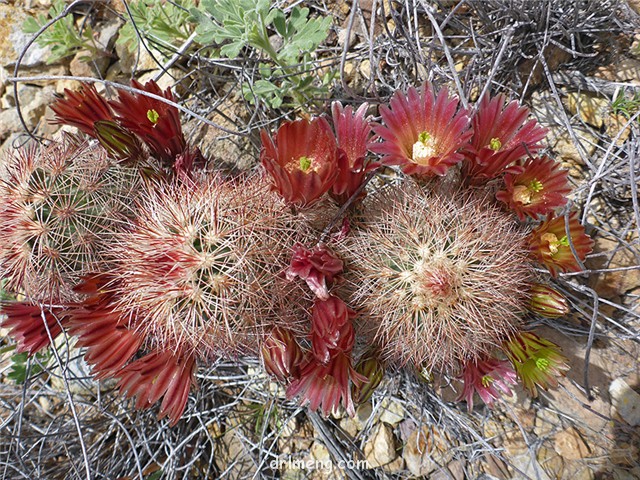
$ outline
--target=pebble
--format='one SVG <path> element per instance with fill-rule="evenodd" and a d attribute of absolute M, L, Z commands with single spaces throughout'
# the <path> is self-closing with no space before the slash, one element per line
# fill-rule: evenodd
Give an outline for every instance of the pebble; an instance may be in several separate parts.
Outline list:
<path fill-rule="evenodd" d="M 363 449 L 365 457 L 371 468 L 382 466 L 388 464 L 396 459 L 397 455 L 395 446 L 395 442 L 392 430 L 390 426 L 384 423 L 378 423 L 373 429 Z"/>
<path fill-rule="evenodd" d="M 558 433 L 555 438 L 554 448 L 557 453 L 567 460 L 575 460 L 588 457 L 591 453 L 590 449 L 583 439 L 581 433 L 573 427 L 570 427 Z"/>
<path fill-rule="evenodd" d="M 630 426 L 636 426 L 640 425 L 640 395 L 635 391 L 621 378 L 618 378 L 611 383 L 609 390 L 613 406 L 618 415 Z"/>

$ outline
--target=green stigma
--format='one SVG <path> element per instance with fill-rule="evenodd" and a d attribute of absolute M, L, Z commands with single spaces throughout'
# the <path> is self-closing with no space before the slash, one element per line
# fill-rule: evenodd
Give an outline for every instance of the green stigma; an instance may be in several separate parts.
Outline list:
<path fill-rule="evenodd" d="M 300 169 L 304 172 L 308 171 L 311 166 L 312 162 L 312 160 L 305 156 L 303 156 L 299 158 Z"/>
<path fill-rule="evenodd" d="M 147 117 L 151 123 L 156 124 L 158 121 L 160 116 L 159 115 L 157 111 L 153 109 L 151 109 L 147 111 Z"/>
<path fill-rule="evenodd" d="M 484 377 L 483 375 L 481 382 L 483 387 L 488 388 L 494 381 L 494 379 L 489 375 L 485 375 Z"/>
<path fill-rule="evenodd" d="M 494 138 L 492 138 L 489 143 L 489 148 L 494 151 L 499 151 L 502 146 L 502 144 L 498 137 Z"/>
<path fill-rule="evenodd" d="M 418 137 L 418 141 L 424 144 L 431 139 L 431 136 L 428 132 L 424 131 L 420 133 Z"/>
<path fill-rule="evenodd" d="M 536 193 L 537 193 L 543 190 L 543 184 L 539 181 L 536 179 L 534 179 L 534 180 L 530 182 L 529 187 L 530 190 Z"/>
<path fill-rule="evenodd" d="M 560 239 L 558 243 L 561 245 L 565 246 L 569 246 L 569 240 L 567 236 L 565 235 Z"/>
<path fill-rule="evenodd" d="M 550 365 L 550 361 L 548 359 L 542 358 L 537 358 L 535 361 L 536 366 L 540 371 L 545 372 L 547 371 Z"/>

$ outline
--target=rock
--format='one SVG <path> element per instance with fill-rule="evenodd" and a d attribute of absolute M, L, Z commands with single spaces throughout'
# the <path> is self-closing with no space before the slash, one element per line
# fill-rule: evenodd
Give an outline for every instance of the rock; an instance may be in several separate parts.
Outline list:
<path fill-rule="evenodd" d="M 221 471 L 225 471 L 229 478 L 254 478 L 258 475 L 255 461 L 249 453 L 250 447 L 243 442 L 241 433 L 236 429 L 232 429 L 226 431 L 222 438 L 216 442 L 216 450 L 215 461 Z"/>
<path fill-rule="evenodd" d="M 503 440 L 502 445 L 510 456 L 515 456 L 524 454 L 529 452 L 529 448 L 519 428 L 516 427 L 506 433 Z"/>
<path fill-rule="evenodd" d="M 528 452 L 527 453 L 510 458 L 514 474 L 508 479 L 513 480 L 529 480 L 533 479 L 540 480 L 552 480 L 535 458 Z"/>
<path fill-rule="evenodd" d="M 563 478 L 564 466 L 565 461 L 553 448 L 549 448 L 543 445 L 537 452 L 537 461 L 549 477 L 554 478 Z"/>
<path fill-rule="evenodd" d="M 554 448 L 557 453 L 567 460 L 575 460 L 588 457 L 592 454 L 590 449 L 583 439 L 583 437 L 579 431 L 573 427 L 570 427 L 556 434 L 555 439 Z"/>
<path fill-rule="evenodd" d="M 72 395 L 87 396 L 94 396 L 98 389 L 98 382 L 94 380 L 91 374 L 91 367 L 85 362 L 84 357 L 79 355 L 77 349 L 72 349 L 68 356 L 67 353 L 59 349 L 60 358 L 64 362 L 67 357 L 70 360 L 62 368 L 58 365 L 52 368 L 50 382 L 52 388 L 61 392 L 65 392 L 68 384 L 69 391 Z M 102 382 L 99 389 L 104 389 L 113 385 L 114 381 L 108 382 Z M 55 357 L 52 357 L 52 362 L 55 363 Z"/>
<path fill-rule="evenodd" d="M 543 407 L 536 412 L 534 424 L 534 434 L 539 437 L 544 437 L 548 436 L 557 430 L 560 423 L 560 417 L 554 412 Z"/>
<path fill-rule="evenodd" d="M 430 480 L 465 480 L 465 470 L 466 462 L 461 459 L 449 462 L 444 468 L 435 472 L 430 476 Z"/>
<path fill-rule="evenodd" d="M 5 92 L 9 84 L 8 80 L 9 74 L 7 70 L 2 66 L 0 64 L 0 96 L 4 95 Z"/>
<path fill-rule="evenodd" d="M 22 26 L 28 15 L 22 9 L 0 3 L 0 36 L 3 40 L 0 44 L 0 65 L 9 66 L 14 66 L 20 53 L 26 46 L 32 35 L 28 34 L 22 32 Z M 26 67 L 44 63 L 51 53 L 50 47 L 41 47 L 34 43 L 30 47 L 21 61 L 21 65 Z"/>
<path fill-rule="evenodd" d="M 3 142 L 9 138 L 11 134 L 17 133 L 21 131 L 22 129 L 17 111 L 13 108 L 9 109 L 0 111 L 0 142 Z"/>
<path fill-rule="evenodd" d="M 363 430 L 369 421 L 371 417 L 373 409 L 370 401 L 369 401 L 358 406 L 356 410 L 356 414 L 353 418 L 358 430 L 359 431 Z"/>
<path fill-rule="evenodd" d="M 640 425 L 640 395 L 635 391 L 621 378 L 617 378 L 610 385 L 609 391 L 615 411 L 625 422 L 634 427 Z"/>
<path fill-rule="evenodd" d="M 563 129 L 559 131 L 553 131 L 549 137 L 551 147 L 558 161 L 572 165 L 583 165 L 584 161 L 574 141 L 566 130 Z M 588 130 L 583 130 L 575 128 L 574 132 L 583 152 L 588 158 L 592 157 L 596 150 L 599 141 L 598 137 L 594 135 Z"/>
<path fill-rule="evenodd" d="M 97 56 L 93 53 L 85 50 L 81 50 L 74 55 L 69 65 L 70 71 L 73 76 L 84 77 L 103 77 L 106 72 L 110 62 L 108 57 L 104 56 Z"/>
<path fill-rule="evenodd" d="M 388 397 L 383 399 L 379 407 L 380 411 L 379 417 L 374 421 L 384 422 L 394 427 L 404 419 L 405 413 L 404 405 L 397 399 Z"/>
<path fill-rule="evenodd" d="M 397 455 L 395 446 L 395 442 L 392 430 L 390 426 L 384 423 L 378 423 L 373 429 L 363 449 L 366 460 L 371 468 L 379 467 L 387 464 L 396 459 Z"/>
<path fill-rule="evenodd" d="M 621 57 L 618 61 L 610 65 L 599 67 L 596 71 L 597 76 L 613 82 L 627 82 L 636 84 L 640 84 L 640 60 L 626 57 Z"/>
<path fill-rule="evenodd" d="M 435 428 L 423 427 L 414 431 L 409 438 L 403 450 L 403 457 L 407 467 L 414 476 L 427 476 L 432 472 L 451 461 L 453 454 L 444 437 Z"/>
<path fill-rule="evenodd" d="M 588 93 L 582 93 L 570 92 L 566 98 L 566 104 L 568 111 L 575 115 L 577 114 L 583 121 L 597 128 L 604 126 L 604 117 L 610 112 L 610 100 L 603 97 Z"/>
<path fill-rule="evenodd" d="M 405 470 L 405 462 L 403 456 L 398 456 L 396 459 L 386 465 L 382 466 L 382 470 L 387 473 L 394 474 Z"/>
<path fill-rule="evenodd" d="M 355 438 L 358 433 L 358 429 L 357 424 L 352 418 L 347 416 L 341 419 L 339 423 L 340 428 L 348 435 L 352 438 Z"/>
<path fill-rule="evenodd" d="M 116 43 L 115 48 L 123 72 L 130 74 L 135 70 L 137 72 L 145 72 L 151 70 L 157 69 L 165 57 L 159 52 L 157 50 L 151 49 L 153 56 L 141 45 L 139 49 L 135 49 L 131 53 L 128 48 L 130 46 L 120 43 Z"/>
<path fill-rule="evenodd" d="M 587 267 L 593 269 L 613 269 L 621 267 L 629 267 L 637 264 L 634 252 L 626 248 L 617 241 L 599 235 L 595 240 L 593 253 L 602 253 L 602 255 L 595 256 L 587 262 Z M 630 270 L 617 271 L 594 274 L 591 281 L 592 286 L 601 297 L 606 298 L 611 298 L 622 295 L 640 286 L 640 269 L 634 269 Z"/>

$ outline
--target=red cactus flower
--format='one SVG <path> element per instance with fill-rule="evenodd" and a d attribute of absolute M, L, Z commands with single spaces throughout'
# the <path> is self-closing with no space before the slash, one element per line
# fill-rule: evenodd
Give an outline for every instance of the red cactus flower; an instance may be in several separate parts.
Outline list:
<path fill-rule="evenodd" d="M 591 252 L 594 243 L 590 237 L 585 234 L 585 229 L 579 222 L 577 218 L 577 212 L 573 211 L 569 217 L 569 230 L 571 239 L 579 259 L 575 258 L 570 246 L 569 240 L 566 233 L 564 217 L 555 217 L 551 215 L 531 233 L 530 242 L 531 249 L 539 262 L 546 266 L 555 278 L 559 272 L 581 272 L 580 262 L 584 261 L 587 254 Z"/>
<path fill-rule="evenodd" d="M 313 353 L 318 361 L 322 363 L 327 363 L 338 352 L 350 353 L 354 344 L 354 331 L 351 321 L 356 315 L 355 311 L 349 309 L 345 303 L 340 298 L 331 296 L 328 300 L 324 301 L 317 299 L 314 304 L 312 315 L 312 327 L 311 336 Z"/>
<path fill-rule="evenodd" d="M 75 290 L 87 295 L 86 299 L 70 310 L 68 324 L 69 333 L 78 337 L 77 346 L 86 348 L 84 359 L 93 367 L 93 372 L 98 379 L 109 378 L 115 376 L 140 348 L 144 339 L 140 332 L 129 327 L 130 320 L 126 314 L 118 309 L 112 301 L 113 294 L 109 287 L 113 280 L 109 275 L 94 275 L 86 278 Z"/>
<path fill-rule="evenodd" d="M 317 200 L 331 188 L 338 174 L 338 149 L 336 140 L 327 121 L 323 118 L 316 118 L 310 121 L 299 120 L 282 124 L 273 139 L 268 134 L 265 130 L 261 131 L 262 146 L 261 163 L 270 176 L 276 190 L 287 203 L 302 206 L 308 206 Z"/>
<path fill-rule="evenodd" d="M 492 407 L 494 401 L 501 396 L 500 391 L 509 396 L 513 394 L 510 385 L 516 385 L 516 374 L 508 361 L 503 361 L 490 357 L 484 359 L 469 361 L 464 365 L 461 379 L 464 383 L 464 389 L 456 400 L 459 401 L 466 399 L 469 413 L 473 408 L 473 401 L 474 393 L 477 392 L 482 400 L 487 406 Z"/>
<path fill-rule="evenodd" d="M 529 158 L 522 166 L 523 171 L 517 174 L 509 173 L 505 175 L 506 190 L 500 191 L 495 195 L 497 199 L 507 204 L 518 216 L 520 220 L 524 220 L 526 215 L 537 220 L 540 215 L 545 215 L 566 204 L 567 200 L 566 195 L 572 192 L 567 179 L 568 171 L 560 168 L 560 164 L 548 157 L 544 156 L 539 158 Z"/>
<path fill-rule="evenodd" d="M 513 163 L 529 154 L 534 154 L 542 148 L 540 142 L 546 134 L 546 130 L 536 124 L 535 120 L 526 121 L 529 114 L 528 108 L 518 105 L 518 101 L 512 101 L 505 106 L 507 99 L 502 94 L 492 98 L 485 96 L 481 101 L 477 111 L 473 118 L 473 135 L 467 157 L 466 171 L 467 179 L 470 183 L 482 183 L 505 172 L 519 172 L 521 167 L 512 167 Z"/>
<path fill-rule="evenodd" d="M 370 146 L 373 152 L 384 155 L 380 163 L 388 165 L 400 165 L 406 174 L 429 174 L 444 175 L 449 167 L 459 162 L 464 156 L 458 151 L 466 145 L 472 133 L 469 129 L 469 119 L 464 110 L 456 113 L 458 99 L 449 97 L 447 88 L 443 88 L 436 96 L 430 84 L 425 83 L 420 91 L 412 87 L 408 90 L 407 95 L 397 92 L 390 101 L 389 107 L 381 105 L 380 112 L 385 125 L 374 127 L 374 131 L 384 142 Z"/>
<path fill-rule="evenodd" d="M 109 103 L 118 115 L 117 120 L 121 126 L 139 136 L 155 156 L 159 159 L 172 165 L 176 157 L 184 152 L 187 146 L 182 130 L 178 109 L 160 100 L 141 94 L 133 94 L 121 89 L 118 93 L 118 101 L 110 101 Z M 132 80 L 132 87 L 172 101 L 174 97 L 169 88 L 163 91 L 154 81 L 150 81 L 143 85 L 135 80 Z"/>
<path fill-rule="evenodd" d="M 195 380 L 195 361 L 193 357 L 167 351 L 155 351 L 130 363 L 120 371 L 118 385 L 121 392 L 125 394 L 127 398 L 136 397 L 135 408 L 140 409 L 151 407 L 155 402 L 164 397 L 160 408 L 159 419 L 169 417 L 171 427 L 178 422 L 185 408 L 191 386 Z"/>
<path fill-rule="evenodd" d="M 264 341 L 261 349 L 264 365 L 267 372 L 283 382 L 298 376 L 299 366 L 302 362 L 303 358 L 303 353 L 292 333 L 288 330 L 276 326 L 271 332 Z"/>
<path fill-rule="evenodd" d="M 342 153 L 339 164 L 339 172 L 331 191 L 331 196 L 341 203 L 346 202 L 362 183 L 367 172 L 377 168 L 379 164 L 375 162 L 366 162 L 369 141 L 372 133 L 372 125 L 369 117 L 364 117 L 368 108 L 368 104 L 364 103 L 354 113 L 351 105 L 344 108 L 340 102 L 332 102 L 332 116 L 339 149 Z"/>
<path fill-rule="evenodd" d="M 504 348 L 505 353 L 513 365 L 525 388 L 529 390 L 533 397 L 537 396 L 537 390 L 536 385 L 546 390 L 550 386 L 555 388 L 558 384 L 557 378 L 570 368 L 567 364 L 567 358 L 560 353 L 560 348 L 555 344 L 531 332 L 521 332 L 505 343 Z"/>
<path fill-rule="evenodd" d="M 31 356 L 51 344 L 51 339 L 55 339 L 62 331 L 62 327 L 67 319 L 65 310 L 61 308 L 45 308 L 25 302 L 5 302 L 0 305 L 0 327 L 9 329 L 9 334 L 17 343 L 16 352 L 26 352 Z M 2 315 L 7 316 L 2 319 Z"/>
<path fill-rule="evenodd" d="M 124 164 L 130 164 L 142 159 L 144 155 L 144 151 L 141 143 L 137 136 L 123 127 L 112 121 L 101 120 L 94 123 L 94 128 L 95 136 L 108 153 L 120 162 Z"/>
<path fill-rule="evenodd" d="M 324 245 L 317 245 L 312 250 L 308 250 L 302 244 L 296 244 L 293 248 L 293 256 L 289 267 L 286 272 L 286 276 L 288 280 L 294 280 L 296 276 L 304 280 L 317 297 L 323 300 L 327 300 L 330 297 L 328 289 L 336 276 L 343 271 L 343 262 L 335 256 L 333 252 Z"/>
<path fill-rule="evenodd" d="M 93 84 L 83 84 L 77 92 L 70 91 L 69 89 L 65 89 L 64 94 L 66 98 L 56 100 L 51 107 L 55 114 L 55 118 L 52 123 L 57 124 L 66 124 L 76 127 L 89 136 L 96 137 L 94 126 L 97 121 L 113 121 L 114 115 L 106 99 L 99 94 Z"/>
<path fill-rule="evenodd" d="M 351 364 L 351 359 L 349 354 L 341 352 L 331 358 L 327 364 L 320 363 L 313 355 L 301 369 L 300 376 L 289 385 L 286 393 L 288 398 L 293 398 L 299 395 L 301 404 L 309 403 L 309 407 L 313 412 L 320 408 L 325 416 L 332 412 L 336 411 L 341 404 L 351 416 L 355 415 L 355 408 L 351 393 L 351 385 L 360 386 L 368 379 L 355 371 Z"/>
<path fill-rule="evenodd" d="M 529 309 L 534 313 L 549 318 L 558 318 L 568 314 L 570 310 L 567 299 L 560 293 L 556 290 L 546 285 L 540 284 L 535 284 L 530 291 L 530 296 Z"/>

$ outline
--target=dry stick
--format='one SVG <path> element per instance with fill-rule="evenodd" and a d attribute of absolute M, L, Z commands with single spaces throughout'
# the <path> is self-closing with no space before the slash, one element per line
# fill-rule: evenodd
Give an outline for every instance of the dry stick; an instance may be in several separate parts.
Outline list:
<path fill-rule="evenodd" d="M 153 77 L 153 80 L 157 82 L 165 73 L 168 73 L 168 69 L 172 67 L 185 53 L 194 41 L 196 36 L 197 36 L 197 32 L 194 31 L 178 50 L 174 54 L 169 60 L 166 64 L 160 66 L 161 71 Z"/>
<path fill-rule="evenodd" d="M 640 238 L 640 210 L 638 198 L 638 189 L 637 184 L 635 180 L 635 168 L 636 160 L 640 158 L 640 142 L 638 142 L 636 150 L 634 154 L 631 153 L 631 146 L 629 146 L 630 153 L 629 157 L 630 165 L 630 180 L 632 203 L 633 203 L 635 220 L 636 220 L 636 227 L 638 231 L 638 238 Z M 632 128 L 637 137 L 637 128 L 634 123 Z"/>
<path fill-rule="evenodd" d="M 339 458 L 348 477 L 353 480 L 365 480 L 359 470 L 346 467 L 351 459 L 347 458 L 337 441 L 328 429 L 325 422 L 317 413 L 309 411 L 307 416 L 318 432 L 319 435 L 327 448 L 333 456 Z"/>
<path fill-rule="evenodd" d="M 468 103 L 457 72 L 455 66 L 451 53 L 447 45 L 442 32 L 436 20 L 431 11 L 431 6 L 427 5 L 424 0 L 420 0 L 420 1 L 441 43 L 455 83 L 457 88 L 461 103 L 465 109 L 469 108 Z"/>
<path fill-rule="evenodd" d="M 83 437 L 82 430 L 76 410 L 75 405 L 66 374 L 66 367 L 64 367 L 61 359 L 56 348 L 52 348 L 52 351 L 61 370 L 61 376 L 65 386 L 65 389 L 70 408 L 78 435 L 80 446 L 82 451 L 87 480 L 91 480 L 92 477 L 86 448 Z M 54 345 L 54 340 L 49 329 L 44 310 L 44 306 L 40 304 L 41 314 L 41 318 L 51 345 Z M 56 316 L 56 321 L 59 322 L 59 320 Z M 51 311 L 51 315 L 55 315 Z"/>
<path fill-rule="evenodd" d="M 60 80 L 74 80 L 82 82 L 97 83 L 101 83 L 108 86 L 124 90 L 128 92 L 143 95 L 162 102 L 176 108 L 190 116 L 208 125 L 230 134 L 244 137 L 248 136 L 248 134 L 229 129 L 213 122 L 199 115 L 185 107 L 166 98 L 149 92 L 110 81 L 89 77 L 58 75 L 37 75 L 39 76 L 19 77 L 9 77 L 8 81 L 16 83 L 21 82 L 37 81 Z"/>
<path fill-rule="evenodd" d="M 507 46 L 510 42 L 515 29 L 519 25 L 514 25 L 509 28 L 503 38 L 502 44 L 493 64 L 493 65 L 485 84 L 478 98 L 480 100 L 482 99 L 489 89 L 493 80 L 493 78 L 497 72 L 498 67 L 503 56 Z M 474 106 L 472 110 L 471 114 L 475 113 L 478 107 L 480 102 L 478 101 Z"/>
<path fill-rule="evenodd" d="M 71 13 L 77 5 L 84 3 L 83 0 L 76 0 L 65 8 L 59 15 L 49 21 L 38 30 L 22 49 L 18 57 L 14 70 L 13 78 L 17 78 L 21 63 L 28 50 L 41 34 L 51 26 Z M 16 105 L 16 109 L 20 121 L 24 129 L 31 138 L 39 142 L 39 139 L 30 131 L 22 114 L 18 92 L 17 88 L 18 86 L 17 82 L 14 82 L 13 88 Z M 12 81 L 12 78 L 7 80 Z"/>

